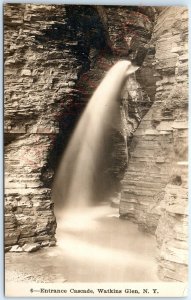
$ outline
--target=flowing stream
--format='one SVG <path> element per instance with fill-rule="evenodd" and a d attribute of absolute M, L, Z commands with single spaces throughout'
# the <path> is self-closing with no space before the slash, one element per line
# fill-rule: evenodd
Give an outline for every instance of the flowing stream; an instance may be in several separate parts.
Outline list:
<path fill-rule="evenodd" d="M 7 253 L 5 262 L 6 266 L 6 284 L 8 289 L 9 284 L 22 281 L 29 282 L 32 286 L 32 282 L 65 282 L 101 282 L 155 282 L 159 281 L 157 274 L 157 263 L 155 258 L 156 250 L 156 241 L 154 236 L 139 231 L 136 224 L 119 218 L 118 209 L 110 207 L 107 203 L 98 206 L 90 207 L 85 209 L 85 214 L 83 215 L 78 212 L 71 214 L 65 212 L 62 219 L 58 222 L 57 236 L 57 246 L 46 248 L 30 254 L 26 253 Z"/>

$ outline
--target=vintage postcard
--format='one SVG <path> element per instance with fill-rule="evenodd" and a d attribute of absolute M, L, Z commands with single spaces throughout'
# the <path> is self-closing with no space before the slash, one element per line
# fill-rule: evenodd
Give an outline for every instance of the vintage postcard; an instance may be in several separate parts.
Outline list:
<path fill-rule="evenodd" d="M 188 278 L 188 87 L 188 8 L 183 6 L 63 5 L 48 4 L 6 3 L 4 7 L 4 122 L 5 199 L 4 203 L 5 295 L 11 297 L 173 297 L 187 296 Z"/>

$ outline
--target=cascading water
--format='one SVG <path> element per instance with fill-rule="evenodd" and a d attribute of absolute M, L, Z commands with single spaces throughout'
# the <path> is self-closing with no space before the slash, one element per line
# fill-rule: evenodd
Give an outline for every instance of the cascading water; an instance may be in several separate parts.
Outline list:
<path fill-rule="evenodd" d="M 69 207 L 78 208 L 86 207 L 92 204 L 93 193 L 95 193 L 93 186 L 99 173 L 98 172 L 99 159 L 102 154 L 109 130 L 118 123 L 120 115 L 120 108 L 119 101 L 122 90 L 127 78 L 127 76 L 134 72 L 137 68 L 128 61 L 119 61 L 111 68 L 101 83 L 95 91 L 79 121 L 62 159 L 60 165 L 55 181 L 53 191 L 53 196 L 56 203 L 64 204 Z"/>
<path fill-rule="evenodd" d="M 121 93 L 124 86 L 129 87 L 127 77 L 137 69 L 128 61 L 120 61 L 112 67 L 94 93 L 82 115 L 72 136 L 61 162 L 55 182 L 53 196 L 56 203 L 55 207 L 58 226 L 57 233 L 57 247 L 52 254 L 54 257 L 54 266 L 59 274 L 66 273 L 67 280 L 70 282 L 107 282 L 150 281 L 157 280 L 156 275 L 156 265 L 152 254 L 155 248 L 155 240 L 150 237 L 139 232 L 136 225 L 120 219 L 118 208 L 103 202 L 98 205 L 94 205 L 95 197 L 99 197 L 99 193 L 96 189 L 98 185 L 95 183 L 98 177 L 102 177 L 100 173 L 101 169 L 99 165 L 103 162 L 107 152 L 112 130 L 121 123 L 121 116 L 120 111 L 121 107 Z M 59 200 L 61 205 L 57 205 Z M 126 136 L 126 130 L 123 135 Z"/>

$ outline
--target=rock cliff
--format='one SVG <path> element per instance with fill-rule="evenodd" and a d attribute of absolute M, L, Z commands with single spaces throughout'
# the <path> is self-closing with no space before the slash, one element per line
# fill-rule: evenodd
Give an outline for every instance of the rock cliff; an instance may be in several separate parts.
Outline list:
<path fill-rule="evenodd" d="M 130 219 L 139 224 L 139 228 L 156 234 L 159 250 L 159 272 L 162 278 L 168 280 L 173 280 L 184 281 L 186 276 L 188 245 L 187 234 L 188 236 L 188 211 L 187 207 L 188 199 L 187 170 L 187 144 L 188 122 L 188 14 L 187 8 L 173 7 L 163 9 L 157 20 L 152 37 L 152 42 L 155 46 L 155 57 L 154 62 L 157 76 L 155 101 L 148 113 L 144 117 L 135 133 L 131 144 L 129 165 L 126 173 L 122 181 L 122 195 L 120 205 L 120 213 L 122 217 Z"/>
<path fill-rule="evenodd" d="M 140 228 L 156 235 L 158 246 L 159 273 L 162 279 L 183 281 L 187 265 L 187 165 L 188 59 L 187 53 L 188 17 L 186 7 L 168 7 L 159 9 L 152 7 L 139 7 L 107 6 L 6 4 L 4 8 L 5 97 L 5 250 L 20 251 L 27 249 L 34 250 L 42 246 L 55 245 L 56 220 L 54 214 L 54 199 L 51 199 L 51 188 L 54 176 L 61 157 L 76 124 L 91 95 L 111 66 L 119 59 L 130 59 L 141 67 L 136 75 L 129 78 L 121 100 L 121 120 L 113 126 L 111 133 L 111 143 L 108 147 L 108 153 L 101 166 L 98 188 L 101 198 L 117 193 L 116 197 L 120 198 L 120 215 L 137 223 Z M 109 186 L 114 188 L 106 195 Z"/>
<path fill-rule="evenodd" d="M 56 221 L 54 215 L 54 204 L 51 198 L 51 186 L 53 175 L 73 129 L 82 111 L 94 90 L 113 63 L 120 58 L 129 56 L 141 64 L 147 50 L 147 43 L 151 35 L 153 24 L 153 9 L 120 7 L 78 6 L 40 5 L 22 4 L 7 4 L 4 9 L 5 31 L 5 178 L 5 244 L 8 250 L 11 246 L 17 244 L 22 247 L 25 243 L 39 242 L 42 246 L 47 245 L 53 241 L 56 228 Z M 115 148 L 108 161 L 112 161 L 114 155 L 116 158 L 115 163 L 112 162 L 111 169 L 116 168 L 117 162 L 119 162 L 116 172 L 116 178 L 126 158 L 118 158 L 118 152 L 123 154 L 125 149 L 121 135 L 117 133 L 113 135 L 119 146 Z M 108 171 L 109 176 L 113 177 L 112 172 Z"/>

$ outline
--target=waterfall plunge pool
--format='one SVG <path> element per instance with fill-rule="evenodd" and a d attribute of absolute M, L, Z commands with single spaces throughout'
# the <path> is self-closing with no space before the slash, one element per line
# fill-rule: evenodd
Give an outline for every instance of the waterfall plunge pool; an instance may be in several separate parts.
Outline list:
<path fill-rule="evenodd" d="M 57 245 L 56 247 L 45 248 L 33 253 L 7 253 L 5 256 L 5 269 L 6 285 L 12 282 L 16 282 L 20 281 L 27 282 L 63 282 L 67 280 L 67 282 L 155 282 L 160 281 L 157 276 L 156 247 L 156 242 L 154 236 L 139 231 L 136 224 L 123 220 L 118 217 L 118 209 L 110 207 L 107 203 L 95 207 L 87 208 L 83 215 L 80 211 L 72 212 L 66 212 L 63 220 L 58 218 Z"/>

